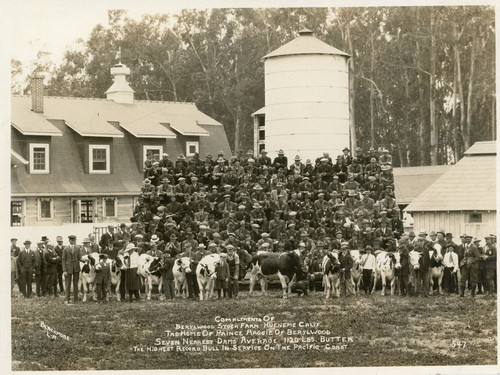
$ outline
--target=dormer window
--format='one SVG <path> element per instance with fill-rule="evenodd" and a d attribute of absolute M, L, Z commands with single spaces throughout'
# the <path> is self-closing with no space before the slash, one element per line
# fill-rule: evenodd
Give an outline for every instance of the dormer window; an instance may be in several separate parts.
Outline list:
<path fill-rule="evenodd" d="M 110 145 L 89 145 L 89 174 L 110 174 Z"/>
<path fill-rule="evenodd" d="M 49 165 L 49 144 L 31 143 L 29 146 L 30 174 L 47 174 L 50 172 Z"/>

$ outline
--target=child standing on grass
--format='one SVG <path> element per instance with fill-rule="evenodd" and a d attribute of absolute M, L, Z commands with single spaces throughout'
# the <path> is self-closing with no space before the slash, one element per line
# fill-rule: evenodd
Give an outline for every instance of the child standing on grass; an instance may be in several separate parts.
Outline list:
<path fill-rule="evenodd" d="M 110 280 L 110 267 L 106 260 L 109 257 L 105 254 L 99 254 L 99 263 L 96 265 L 95 270 L 96 274 L 95 279 L 95 287 L 97 295 L 97 299 L 98 303 L 102 303 L 106 298 L 106 294 L 107 286 Z"/>
<path fill-rule="evenodd" d="M 221 290 L 223 290 L 223 297 L 226 298 L 229 279 L 230 273 L 229 266 L 227 262 L 227 253 L 220 253 L 220 261 L 216 265 L 215 269 L 216 275 L 216 279 L 215 288 L 218 294 L 218 299 L 221 299 Z"/>

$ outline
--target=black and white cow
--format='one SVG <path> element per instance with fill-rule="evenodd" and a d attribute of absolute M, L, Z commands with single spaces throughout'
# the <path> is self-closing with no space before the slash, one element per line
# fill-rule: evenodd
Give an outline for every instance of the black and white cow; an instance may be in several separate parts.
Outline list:
<path fill-rule="evenodd" d="M 249 295 L 251 295 L 256 282 L 260 280 L 262 295 L 266 294 L 267 281 L 266 276 L 277 274 L 282 284 L 283 298 L 287 298 L 291 293 L 291 282 L 294 281 L 298 282 L 307 279 L 303 269 L 304 266 L 299 251 L 297 250 L 280 253 L 266 252 L 259 252 L 253 256 L 252 260 L 249 265 L 250 273 L 250 286 Z"/>
<path fill-rule="evenodd" d="M 340 294 L 340 264 L 338 258 L 338 253 L 334 251 L 335 252 L 329 252 L 323 257 L 322 266 L 323 278 L 324 290 L 324 294 L 326 298 L 334 297 L 339 298 Z"/>

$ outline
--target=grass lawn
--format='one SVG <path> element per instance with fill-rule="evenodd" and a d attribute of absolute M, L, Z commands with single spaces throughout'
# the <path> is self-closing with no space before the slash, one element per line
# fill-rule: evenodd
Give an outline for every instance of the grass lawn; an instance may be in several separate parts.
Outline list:
<path fill-rule="evenodd" d="M 12 370 L 99 370 L 142 369 L 181 369 L 305 367 L 401 366 L 496 365 L 497 310 L 495 298 L 460 298 L 456 296 L 396 297 L 375 295 L 325 300 L 321 293 L 284 300 L 280 298 L 280 291 L 272 290 L 266 298 L 257 293 L 250 297 L 242 291 L 238 300 L 222 300 L 198 301 L 177 299 L 172 302 L 159 301 L 157 295 L 153 295 L 153 300 L 129 303 L 113 301 L 103 305 L 91 302 L 65 306 L 62 298 L 12 298 Z M 165 330 L 176 331 L 175 324 L 190 325 L 215 325 L 214 336 L 218 323 L 214 320 L 218 316 L 225 318 L 256 317 L 270 316 L 277 323 L 296 323 L 296 329 L 329 330 L 328 336 L 315 333 L 265 336 L 260 334 L 248 335 L 247 340 L 271 338 L 285 346 L 284 337 L 320 345 L 319 348 L 303 349 L 294 348 L 292 343 L 290 350 L 281 350 L 274 345 L 274 350 L 199 351 L 195 352 L 173 350 L 168 352 L 134 351 L 134 346 L 145 348 L 153 346 L 158 337 L 162 340 L 183 339 L 167 336 Z M 320 336 L 346 337 L 346 348 L 325 349 L 325 344 L 320 342 Z M 69 341 L 59 337 L 51 339 L 41 324 L 69 337 Z M 299 322 L 315 324 L 317 328 L 298 328 Z M 255 323 L 262 332 L 263 323 Z M 191 337 L 200 341 L 206 337 Z M 220 349 L 222 345 L 211 345 Z M 241 339 L 236 337 L 239 346 Z"/>

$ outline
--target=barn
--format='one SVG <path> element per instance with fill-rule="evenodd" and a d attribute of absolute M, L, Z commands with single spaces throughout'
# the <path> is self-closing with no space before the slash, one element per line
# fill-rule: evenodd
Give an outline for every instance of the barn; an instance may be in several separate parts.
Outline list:
<path fill-rule="evenodd" d="M 415 230 L 436 231 L 440 229 L 451 233 L 456 237 L 465 232 L 480 239 L 491 233 L 496 233 L 497 224 L 496 217 L 497 204 L 496 199 L 497 188 L 496 181 L 496 141 L 489 142 L 477 142 L 466 151 L 463 158 L 456 164 L 451 167 L 407 206 L 405 210 L 413 216 Z"/>
<path fill-rule="evenodd" d="M 146 101 L 134 100 L 134 94 L 125 77 L 131 70 L 119 62 L 111 70 L 115 82 L 106 93 L 107 99 L 56 97 L 43 96 L 43 79 L 37 78 L 32 79 L 31 96 L 13 96 L 11 102 L 11 226 L 57 226 L 70 223 L 84 223 L 127 222 L 136 203 L 143 179 L 143 166 L 147 153 L 152 153 L 157 160 L 165 152 L 173 162 L 182 154 L 188 159 L 195 154 L 216 154 L 221 151 L 230 156 L 231 150 L 222 124 L 198 110 L 195 103 Z"/>

